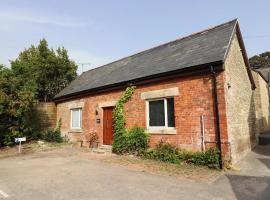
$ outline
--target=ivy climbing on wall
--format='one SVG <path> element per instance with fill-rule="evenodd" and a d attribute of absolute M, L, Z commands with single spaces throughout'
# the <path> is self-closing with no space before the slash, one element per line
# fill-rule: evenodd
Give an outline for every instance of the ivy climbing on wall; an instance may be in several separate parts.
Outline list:
<path fill-rule="evenodd" d="M 113 152 L 117 153 L 121 153 L 123 148 L 124 148 L 126 137 L 125 139 L 126 131 L 125 127 L 126 121 L 124 114 L 124 104 L 130 100 L 135 90 L 135 86 L 130 86 L 132 87 L 127 87 L 125 91 L 117 102 L 113 111 L 113 123 L 114 133 L 113 148 Z"/>
<path fill-rule="evenodd" d="M 113 149 L 112 149 L 114 153 L 122 154 L 125 153 L 138 153 L 144 150 L 148 147 L 148 140 L 149 136 L 145 132 L 143 128 L 136 126 L 133 127 L 129 130 L 125 128 L 126 121 L 125 117 L 124 104 L 130 100 L 135 91 L 136 87 L 134 86 L 129 86 L 131 87 L 127 87 L 125 91 L 122 95 L 117 102 L 115 107 L 113 111 L 113 120 L 114 134 Z"/>

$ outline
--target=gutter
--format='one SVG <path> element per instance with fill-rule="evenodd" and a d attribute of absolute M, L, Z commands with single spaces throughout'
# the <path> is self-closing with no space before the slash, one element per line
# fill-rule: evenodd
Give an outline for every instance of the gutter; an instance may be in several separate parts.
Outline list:
<path fill-rule="evenodd" d="M 214 69 L 212 65 L 210 68 L 212 80 L 213 89 L 214 107 L 214 111 L 216 120 L 217 136 L 217 144 L 219 151 L 219 165 L 220 169 L 223 169 L 222 151 L 221 137 L 220 122 L 219 114 L 218 101 L 217 83 L 216 76 L 216 71 L 215 73 Z"/>

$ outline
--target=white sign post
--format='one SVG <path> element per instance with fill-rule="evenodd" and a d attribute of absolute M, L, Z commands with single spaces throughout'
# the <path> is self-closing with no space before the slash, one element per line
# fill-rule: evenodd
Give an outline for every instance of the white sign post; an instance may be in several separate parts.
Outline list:
<path fill-rule="evenodd" d="M 21 137 L 23 138 L 15 138 L 15 142 L 18 143 L 19 143 L 19 153 L 21 153 L 21 142 L 25 142 L 26 141 L 26 137 Z"/>

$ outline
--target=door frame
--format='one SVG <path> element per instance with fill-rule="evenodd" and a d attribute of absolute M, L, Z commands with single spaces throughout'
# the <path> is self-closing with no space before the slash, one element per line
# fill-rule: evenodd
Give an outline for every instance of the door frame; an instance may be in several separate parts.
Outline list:
<path fill-rule="evenodd" d="M 105 123 L 106 123 L 105 120 L 105 113 L 106 111 L 104 110 L 112 110 L 113 112 L 114 106 L 109 106 L 105 107 L 102 107 L 103 111 L 103 120 L 102 118 L 103 122 L 103 141 L 102 139 L 103 145 L 112 145 L 113 141 L 114 132 L 113 127 L 113 115 L 111 120 L 112 122 L 112 139 L 111 144 L 105 144 L 105 130 L 106 132 L 105 128 L 106 130 Z"/>

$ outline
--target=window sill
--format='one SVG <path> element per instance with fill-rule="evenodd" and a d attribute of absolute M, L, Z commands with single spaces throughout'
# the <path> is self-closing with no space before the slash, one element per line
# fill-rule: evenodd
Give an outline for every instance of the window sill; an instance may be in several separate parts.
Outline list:
<path fill-rule="evenodd" d="M 167 128 L 150 128 L 145 131 L 151 134 L 163 134 L 174 135 L 178 132 L 177 131 L 174 127 L 173 129 Z"/>
<path fill-rule="evenodd" d="M 67 132 L 70 133 L 82 133 L 82 129 L 71 129 Z"/>

